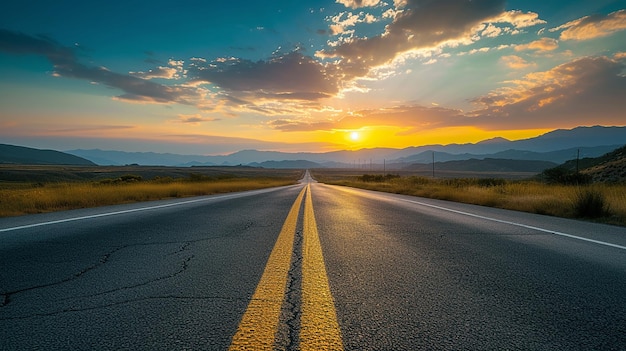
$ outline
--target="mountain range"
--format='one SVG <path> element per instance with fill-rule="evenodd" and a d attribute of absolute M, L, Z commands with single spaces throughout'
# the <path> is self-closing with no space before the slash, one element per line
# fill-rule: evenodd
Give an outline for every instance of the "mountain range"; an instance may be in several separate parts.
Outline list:
<path fill-rule="evenodd" d="M 26 147 L 3 144 L 0 144 L 0 164 L 20 164 L 43 165 L 70 165 L 95 166 L 95 163 L 84 158 L 71 154 L 53 150 L 44 150 Z"/>
<path fill-rule="evenodd" d="M 164 153 L 111 151 L 95 149 L 87 150 L 82 149 L 66 151 L 67 153 L 87 159 L 99 165 L 125 165 L 129 164 L 175 166 L 247 165 L 275 168 L 354 167 L 376 164 L 387 164 L 389 169 L 405 167 L 412 164 L 426 164 L 436 162 L 495 159 L 543 161 L 559 164 L 572 159 L 588 157 L 598 157 L 626 144 L 626 127 L 614 127 L 594 126 L 569 129 L 560 129 L 532 138 L 513 141 L 502 138 L 495 138 L 476 143 L 420 146 L 401 149 L 385 148 L 376 148 L 351 151 L 337 151 L 321 153 L 313 153 L 309 152 L 293 153 L 270 151 L 245 150 L 226 155 L 211 156 L 199 155 L 183 155 Z"/>

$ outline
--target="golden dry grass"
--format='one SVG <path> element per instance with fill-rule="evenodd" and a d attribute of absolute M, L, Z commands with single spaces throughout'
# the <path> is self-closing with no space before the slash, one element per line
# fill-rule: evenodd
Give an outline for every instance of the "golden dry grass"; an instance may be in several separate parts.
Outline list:
<path fill-rule="evenodd" d="M 626 226 L 626 184 L 596 184 L 581 186 L 572 186 L 547 184 L 536 181 L 514 181 L 498 179 L 435 179 L 415 176 L 393 178 L 382 181 L 364 181 L 359 177 L 349 176 L 341 178 L 325 179 L 327 183 L 402 194 L 432 198 L 534 213 L 569 218 L 580 218 L 586 216 L 576 213 L 576 205 L 581 193 L 590 191 L 602 198 L 608 210 L 606 214 L 593 220 L 607 223 Z M 324 181 L 324 176 L 321 172 L 313 175 Z"/>
<path fill-rule="evenodd" d="M 284 178 L 256 178 L 252 179 L 240 178 L 233 178 L 221 180 L 189 181 L 183 180 L 155 181 L 147 181 L 111 184 L 76 182 L 53 183 L 33 185 L 23 184 L 15 184 L 11 186 L 0 188 L 0 217 L 82 208 L 161 199 L 204 195 L 249 190 L 293 184 L 295 180 Z"/>

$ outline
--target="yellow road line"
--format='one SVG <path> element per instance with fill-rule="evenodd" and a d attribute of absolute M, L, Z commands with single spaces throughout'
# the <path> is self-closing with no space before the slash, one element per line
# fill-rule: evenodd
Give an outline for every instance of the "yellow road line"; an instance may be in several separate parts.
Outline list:
<path fill-rule="evenodd" d="M 328 281 L 312 203 L 310 185 L 307 185 L 308 193 L 305 201 L 304 216 L 302 278 L 302 306 L 300 340 L 300 350 L 304 351 L 333 350 L 343 350 L 343 346 L 335 308 Z"/>
<path fill-rule="evenodd" d="M 229 350 L 273 350 L 277 330 L 289 271 L 298 216 L 302 201 L 306 188 L 303 188 L 290 210 L 267 263 L 260 281 L 234 336 Z"/>

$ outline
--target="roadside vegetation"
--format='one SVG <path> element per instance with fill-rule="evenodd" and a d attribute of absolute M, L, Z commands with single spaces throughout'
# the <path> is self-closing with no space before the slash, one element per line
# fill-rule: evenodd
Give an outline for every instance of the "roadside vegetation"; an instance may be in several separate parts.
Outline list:
<path fill-rule="evenodd" d="M 205 195 L 250 190 L 294 184 L 301 175 L 302 171 L 293 171 L 289 174 L 282 174 L 278 176 L 271 176 L 271 172 L 265 171 L 256 175 L 244 177 L 230 174 L 208 175 L 197 173 L 191 173 L 186 177 L 157 176 L 147 180 L 140 175 L 134 174 L 125 174 L 115 178 L 105 178 L 89 181 L 23 182 L 0 182 L 0 217 L 74 209 L 144 201 Z"/>
<path fill-rule="evenodd" d="M 317 180 L 325 183 L 402 194 L 446 200 L 567 218 L 578 218 L 618 225 L 626 226 L 626 183 L 592 183 L 587 177 L 566 175 L 560 172 L 548 173 L 548 177 L 555 175 L 556 179 L 542 176 L 524 180 L 514 180 L 498 178 L 436 178 L 410 175 L 402 176 L 395 174 L 371 174 L 353 175 L 347 174 L 342 176 L 337 173 L 327 173 L 321 169 L 311 172 Z M 575 181 L 581 179 L 581 184 Z"/>

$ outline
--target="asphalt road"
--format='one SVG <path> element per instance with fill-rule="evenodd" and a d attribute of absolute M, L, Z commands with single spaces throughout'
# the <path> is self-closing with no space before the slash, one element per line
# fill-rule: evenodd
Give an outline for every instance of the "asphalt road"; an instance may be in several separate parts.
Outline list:
<path fill-rule="evenodd" d="M 0 350 L 83 350 L 102 349 L 169 350 L 287 349 L 388 350 L 626 350 L 626 228 L 595 224 L 426 199 L 308 183 L 274 189 L 0 219 Z M 254 338 L 265 328 L 273 338 L 267 346 Z"/>

